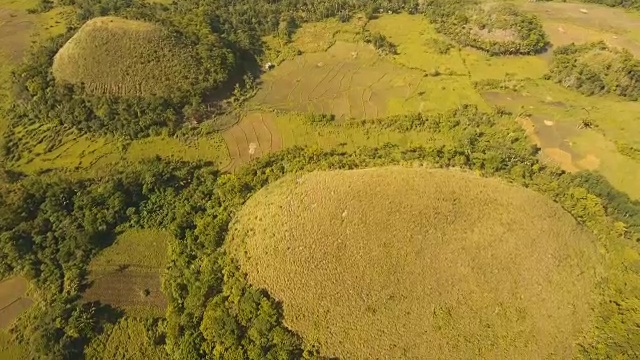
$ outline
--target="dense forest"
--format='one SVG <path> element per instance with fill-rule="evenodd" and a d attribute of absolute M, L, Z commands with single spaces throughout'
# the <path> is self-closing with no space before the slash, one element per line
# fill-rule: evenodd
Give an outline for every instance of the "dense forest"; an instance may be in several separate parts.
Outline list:
<path fill-rule="evenodd" d="M 635 101 L 640 97 L 640 62 L 628 50 L 609 47 L 603 41 L 593 43 L 581 44 L 572 44 L 560 47 L 554 50 L 554 55 L 548 78 L 568 88 L 574 89 L 586 95 L 614 94 Z"/>
<path fill-rule="evenodd" d="M 343 126 L 394 129 L 401 132 L 424 128 L 453 140 L 451 144 L 403 148 L 391 145 L 374 148 L 361 148 L 353 152 L 294 148 L 263 157 L 235 174 L 222 174 L 205 163 L 188 163 L 155 159 L 137 165 L 115 170 L 107 176 L 90 180 L 73 180 L 54 175 L 35 178 L 4 171 L 0 221 L 1 275 L 21 274 L 33 280 L 43 294 L 43 303 L 29 310 L 14 329 L 16 338 L 44 358 L 77 358 L 87 343 L 108 323 L 114 321 L 113 311 L 103 305 L 83 304 L 77 301 L 84 286 L 88 261 L 95 253 L 109 244 L 116 229 L 153 227 L 168 229 L 176 240 L 171 245 L 171 261 L 164 278 L 164 291 L 169 299 L 168 321 L 165 345 L 173 358 L 186 359 L 216 358 L 235 359 L 317 358 L 317 350 L 283 325 L 279 305 L 265 293 L 251 287 L 235 263 L 221 247 L 234 214 L 253 192 L 291 172 L 319 169 L 349 169 L 392 164 L 426 163 L 438 167 L 460 167 L 474 169 L 487 176 L 500 176 L 548 195 L 594 231 L 612 241 L 621 237 L 633 241 L 640 241 L 640 203 L 631 201 L 627 195 L 615 190 L 600 176 L 590 173 L 570 174 L 542 165 L 524 133 L 505 112 L 484 113 L 471 106 L 463 106 L 451 112 L 429 116 L 420 114 L 348 123 Z M 640 325 L 625 314 L 640 313 L 638 305 L 625 299 L 640 295 L 640 285 L 632 282 L 638 271 L 625 266 L 614 273 L 606 291 L 609 300 L 619 304 L 600 317 L 605 333 L 596 335 L 595 343 L 583 344 L 586 354 L 638 351 L 639 342 L 632 329 Z"/>

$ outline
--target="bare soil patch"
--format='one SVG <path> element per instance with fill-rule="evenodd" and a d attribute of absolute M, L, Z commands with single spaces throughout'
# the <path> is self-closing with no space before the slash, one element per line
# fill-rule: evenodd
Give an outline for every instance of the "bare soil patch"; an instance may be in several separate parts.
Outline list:
<path fill-rule="evenodd" d="M 20 61 L 29 44 L 29 37 L 33 29 L 33 22 L 27 18 L 27 16 L 17 11 L 12 10 L 0 9 L 0 55 L 5 56 L 13 62 Z"/>
<path fill-rule="evenodd" d="M 480 358 L 508 359 L 572 358 L 578 352 L 574 344 L 590 326 L 591 308 L 595 296 L 592 266 L 597 256 L 594 241 L 561 207 L 539 194 L 495 179 L 482 178 L 463 172 L 414 168 L 378 168 L 365 170 L 322 172 L 290 176 L 261 190 L 248 201 L 235 220 L 227 244 L 254 285 L 265 288 L 283 304 L 286 324 L 310 341 L 317 342 L 325 355 L 349 359 L 422 359 L 435 357 L 445 359 Z"/>

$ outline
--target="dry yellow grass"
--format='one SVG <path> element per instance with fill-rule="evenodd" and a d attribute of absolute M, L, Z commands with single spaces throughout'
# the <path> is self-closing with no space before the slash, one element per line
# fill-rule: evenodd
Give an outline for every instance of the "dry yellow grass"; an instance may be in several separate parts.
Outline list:
<path fill-rule="evenodd" d="M 197 85 L 200 78 L 204 76 L 202 67 L 197 62 L 197 55 L 194 50 L 181 45 L 174 37 L 161 27 L 153 24 L 114 17 L 103 17 L 90 20 L 63 46 L 55 57 L 53 65 L 53 73 L 57 80 L 77 84 L 84 83 L 89 92 L 97 94 L 106 94 L 126 96 L 133 95 L 169 95 L 175 92 L 185 91 Z"/>
<path fill-rule="evenodd" d="M 419 168 L 381 168 L 364 170 L 321 172 L 291 176 L 263 189 L 251 198 L 237 216 L 230 233 L 228 248 L 237 258 L 253 284 L 265 288 L 283 304 L 286 324 L 310 341 L 317 342 L 325 354 L 346 359 L 525 359 L 570 358 L 575 355 L 575 342 L 590 325 L 597 259 L 593 241 L 561 207 L 539 194 L 501 181 L 452 170 L 431 170 Z"/>

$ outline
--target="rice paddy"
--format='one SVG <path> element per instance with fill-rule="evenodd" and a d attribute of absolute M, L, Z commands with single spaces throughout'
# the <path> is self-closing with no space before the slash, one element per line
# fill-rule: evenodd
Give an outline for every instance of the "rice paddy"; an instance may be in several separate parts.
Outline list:
<path fill-rule="evenodd" d="M 570 358 L 576 355 L 576 343 L 589 328 L 594 297 L 596 256 L 594 239 L 582 230 L 568 213 L 541 195 L 503 182 L 452 170 L 432 170 L 417 168 L 380 168 L 363 170 L 322 172 L 291 176 L 261 190 L 248 201 L 233 224 L 228 246 L 253 284 L 266 289 L 283 304 L 286 324 L 311 342 L 317 342 L 325 355 L 356 359 L 383 358 L 421 359 L 426 358 L 510 358 L 515 359 Z"/>

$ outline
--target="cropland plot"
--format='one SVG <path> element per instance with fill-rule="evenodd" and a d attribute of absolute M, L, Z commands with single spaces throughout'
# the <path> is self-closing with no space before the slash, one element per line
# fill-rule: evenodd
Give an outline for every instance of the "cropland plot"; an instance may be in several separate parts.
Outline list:
<path fill-rule="evenodd" d="M 8 328 L 18 316 L 33 304 L 33 300 L 25 296 L 28 286 L 27 280 L 21 277 L 11 277 L 0 282 L 0 330 Z"/>
<path fill-rule="evenodd" d="M 333 45 L 338 37 L 342 40 L 354 40 L 358 33 L 360 33 L 364 25 L 363 18 L 357 16 L 347 23 L 342 23 L 335 19 L 330 19 L 323 22 L 319 22 L 303 24 L 300 28 L 296 30 L 292 37 L 293 45 L 301 51 L 307 53 L 325 51 Z"/>
<path fill-rule="evenodd" d="M 364 170 L 324 172 L 290 176 L 261 190 L 247 202 L 234 221 L 227 244 L 254 285 L 266 289 L 283 304 L 285 322 L 305 338 L 318 343 L 324 355 L 350 359 L 425 359 L 437 354 L 443 359 L 484 358 L 509 359 L 571 358 L 579 352 L 575 343 L 591 327 L 592 311 L 597 296 L 595 270 L 599 265 L 594 238 L 557 204 L 537 193 L 496 179 L 486 179 L 462 172 L 413 168 L 378 168 Z"/>
<path fill-rule="evenodd" d="M 230 161 L 227 165 L 223 167 L 223 171 L 233 171 L 238 167 L 247 162 L 268 153 L 282 149 L 282 139 L 275 126 L 273 114 L 264 112 L 251 112 L 244 117 L 239 123 L 222 133 L 229 153 Z"/>
<path fill-rule="evenodd" d="M 280 110 L 291 110 L 305 112 L 318 112 L 331 113 L 342 119 L 351 118 L 370 118 L 393 114 L 445 108 L 464 103 L 471 103 L 486 107 L 483 100 L 473 89 L 470 80 L 466 77 L 432 77 L 419 70 L 410 69 L 378 56 L 374 50 L 367 46 L 339 41 L 326 52 L 301 55 L 292 60 L 286 61 L 272 71 L 263 76 L 263 86 L 251 102 L 267 105 Z M 388 104 L 393 104 L 391 110 Z"/>
<path fill-rule="evenodd" d="M 635 56 L 640 56 L 640 15 L 618 8 L 580 3 L 548 2 L 527 2 L 520 5 L 527 12 L 535 13 L 541 20 L 545 31 L 549 36 L 551 43 L 556 46 L 572 43 L 581 43 L 602 40 L 612 46 L 629 49 Z"/>
<path fill-rule="evenodd" d="M 154 308 L 160 310 L 164 310 L 167 305 L 167 301 L 162 291 L 161 285 L 160 270 L 151 271 L 134 267 L 125 267 L 125 270 L 118 270 L 92 271 L 89 279 L 91 284 L 84 294 L 83 299 L 88 302 L 97 301 L 127 310 L 131 308 Z"/>
<path fill-rule="evenodd" d="M 89 266 L 89 278 L 90 286 L 83 295 L 84 301 L 98 301 L 128 310 L 144 308 L 163 310 L 166 306 L 167 302 L 161 289 L 161 270 L 166 266 L 168 246 L 170 235 L 162 231 L 146 229 L 147 230 L 129 230 L 119 235 L 113 244 L 99 253 L 91 262 Z"/>

